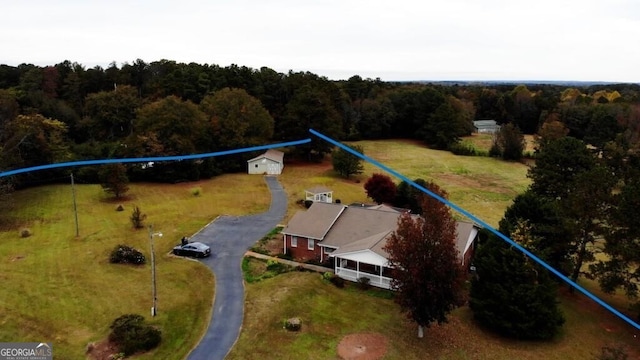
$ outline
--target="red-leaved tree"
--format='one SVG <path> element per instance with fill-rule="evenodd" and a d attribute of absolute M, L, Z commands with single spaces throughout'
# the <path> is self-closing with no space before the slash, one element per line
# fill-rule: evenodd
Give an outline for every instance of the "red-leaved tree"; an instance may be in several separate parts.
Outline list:
<path fill-rule="evenodd" d="M 390 236 L 384 249 L 389 255 L 389 264 L 393 269 L 392 288 L 397 291 L 395 300 L 407 314 L 409 318 L 418 324 L 418 337 L 423 337 L 423 327 L 429 327 L 432 322 L 442 323 L 447 321 L 446 316 L 460 303 L 462 286 L 464 281 L 463 271 L 456 247 L 456 223 L 447 206 L 429 196 L 424 196 L 422 200 L 423 215 L 418 216 L 405 213 L 399 218 L 397 230 Z M 427 188 L 445 198 L 446 192 L 433 183 L 427 183 Z"/>
<path fill-rule="evenodd" d="M 397 189 L 396 185 L 389 176 L 382 174 L 373 174 L 367 181 L 364 186 L 368 197 L 372 198 L 375 202 L 379 204 L 386 203 L 390 203 L 394 201 L 396 195 Z"/>

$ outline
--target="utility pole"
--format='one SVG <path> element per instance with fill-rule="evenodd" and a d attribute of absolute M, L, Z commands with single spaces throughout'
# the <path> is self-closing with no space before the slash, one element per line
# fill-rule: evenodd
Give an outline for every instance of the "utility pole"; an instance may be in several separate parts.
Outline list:
<path fill-rule="evenodd" d="M 71 180 L 71 184 L 73 197 L 73 201 L 75 218 L 76 233 L 76 237 L 79 237 L 79 228 L 78 215 L 76 198 L 76 194 L 75 190 L 73 173 L 72 172 L 70 176 Z"/>
<path fill-rule="evenodd" d="M 151 313 L 152 317 L 155 317 L 157 313 L 157 296 L 156 275 L 155 262 L 154 239 L 155 235 L 162 237 L 162 232 L 154 233 L 153 230 L 153 225 L 149 225 L 149 235 L 151 254 L 151 259 L 152 281 L 152 302 L 153 304 L 151 309 Z"/>

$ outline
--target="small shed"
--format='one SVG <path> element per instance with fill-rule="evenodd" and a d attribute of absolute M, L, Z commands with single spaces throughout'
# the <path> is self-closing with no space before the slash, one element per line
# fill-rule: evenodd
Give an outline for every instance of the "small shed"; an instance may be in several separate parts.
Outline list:
<path fill-rule="evenodd" d="M 305 199 L 317 202 L 333 203 L 332 195 L 333 191 L 326 187 L 322 186 L 318 186 L 305 190 Z"/>
<path fill-rule="evenodd" d="M 495 120 L 475 120 L 477 121 L 473 121 L 475 130 L 478 133 L 497 133 L 500 129 L 500 127 Z"/>
<path fill-rule="evenodd" d="M 264 153 L 258 156 L 247 161 L 248 163 L 248 174 L 257 174 L 280 175 L 284 167 L 283 159 L 284 153 L 280 151 L 272 149 L 269 149 Z"/>

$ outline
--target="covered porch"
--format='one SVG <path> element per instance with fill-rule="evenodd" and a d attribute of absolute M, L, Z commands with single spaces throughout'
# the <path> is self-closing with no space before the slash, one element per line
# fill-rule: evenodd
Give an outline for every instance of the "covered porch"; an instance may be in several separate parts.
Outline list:
<path fill-rule="evenodd" d="M 334 270 L 335 274 L 344 279 L 349 281 L 356 282 L 361 278 L 368 278 L 370 285 L 385 289 L 391 289 L 391 269 L 386 266 L 386 259 L 370 251 L 347 254 L 333 254 L 330 256 L 335 258 L 335 263 Z"/>

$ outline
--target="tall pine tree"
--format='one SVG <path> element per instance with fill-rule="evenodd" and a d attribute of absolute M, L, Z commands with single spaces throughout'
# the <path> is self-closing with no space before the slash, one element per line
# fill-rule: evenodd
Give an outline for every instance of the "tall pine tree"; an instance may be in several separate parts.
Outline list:
<path fill-rule="evenodd" d="M 504 336 L 520 339 L 552 339 L 565 321 L 558 305 L 556 287 L 546 270 L 537 265 L 523 254 L 502 240 L 492 235 L 479 247 L 474 261 L 477 273 L 471 283 L 470 300 L 470 307 L 474 314 L 474 318 L 483 326 Z M 520 222 L 512 233 L 512 238 L 526 247 L 530 243 L 535 241 L 530 234 L 530 227 L 524 222 Z"/>

